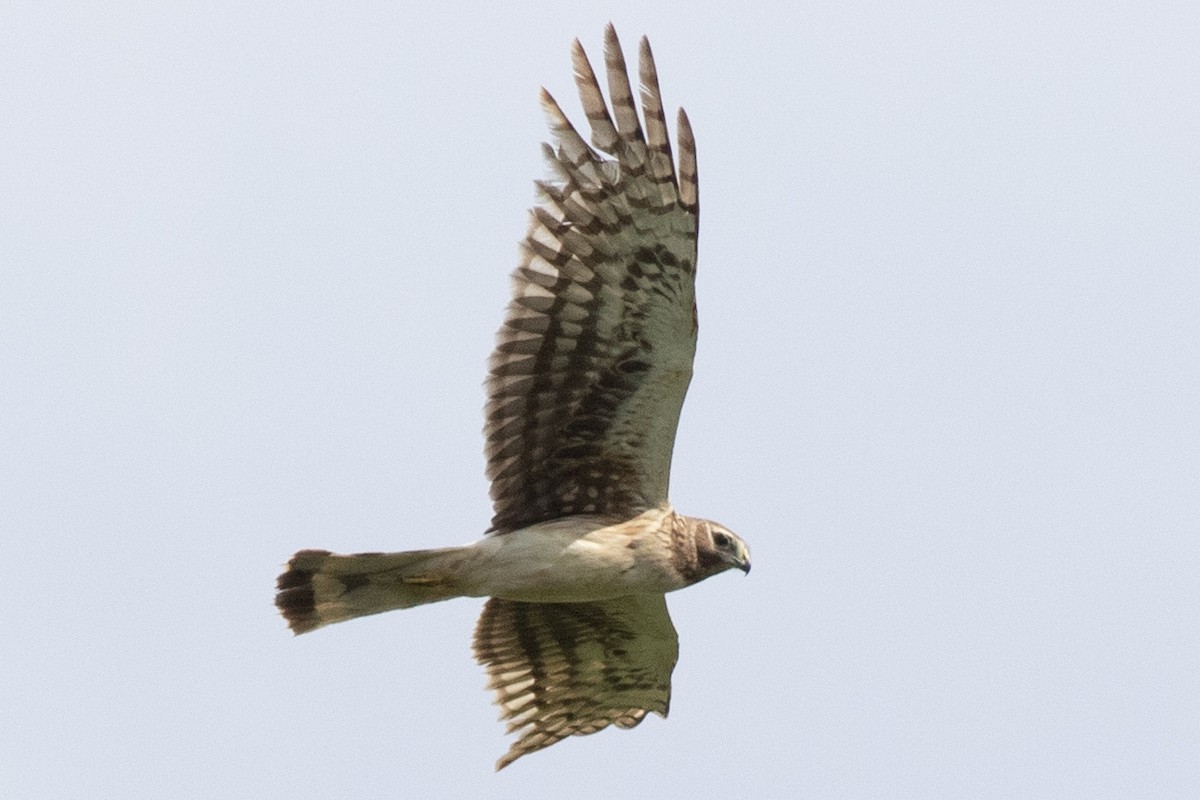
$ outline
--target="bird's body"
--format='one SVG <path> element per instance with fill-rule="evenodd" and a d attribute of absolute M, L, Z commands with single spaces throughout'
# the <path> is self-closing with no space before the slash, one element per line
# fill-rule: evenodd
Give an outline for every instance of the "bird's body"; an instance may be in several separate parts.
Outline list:
<path fill-rule="evenodd" d="M 492 597 L 530 603 L 576 603 L 608 600 L 633 594 L 662 594 L 684 588 L 708 575 L 713 567 L 728 568 L 707 543 L 710 528 L 724 529 L 712 522 L 680 516 L 666 503 L 627 520 L 615 521 L 593 516 L 578 516 L 547 521 L 500 536 L 488 536 L 464 546 L 387 554 L 379 553 L 340 555 L 318 550 L 300 551 L 289 563 L 290 580 L 282 580 L 277 603 L 294 630 L 304 632 L 337 621 L 459 597 Z"/>
<path fill-rule="evenodd" d="M 538 184 L 544 203 L 534 209 L 506 316 L 489 363 L 485 437 L 495 514 L 485 537 L 465 546 L 403 552 L 338 555 L 321 550 L 298 551 L 278 580 L 276 604 L 295 633 L 362 616 L 465 596 L 489 598 L 475 630 L 474 648 L 511 730 L 522 734 L 498 767 L 570 735 L 593 733 L 609 725 L 633 727 L 650 711 L 666 715 L 678 642 L 663 596 L 733 567 L 749 572 L 749 552 L 743 540 L 716 522 L 676 514 L 666 495 L 678 416 L 692 373 L 697 331 L 694 283 L 698 210 L 695 146 L 686 115 L 679 115 L 680 160 L 675 170 L 650 45 L 642 39 L 640 65 L 643 131 L 619 44 L 610 25 L 605 50 L 612 115 L 578 41 L 573 54 L 577 85 L 592 132 L 592 148 L 580 137 L 547 92 L 542 99 L 557 145 L 545 149 L 557 180 Z"/>
<path fill-rule="evenodd" d="M 669 551 L 674 512 L 669 507 L 651 509 L 629 520 L 617 522 L 587 516 L 548 521 L 502 536 L 488 536 L 467 547 L 476 556 L 489 578 L 474 588 L 473 596 L 490 596 L 525 602 L 588 602 L 606 600 L 637 593 L 665 593 L 686 586 L 663 555 Z"/>

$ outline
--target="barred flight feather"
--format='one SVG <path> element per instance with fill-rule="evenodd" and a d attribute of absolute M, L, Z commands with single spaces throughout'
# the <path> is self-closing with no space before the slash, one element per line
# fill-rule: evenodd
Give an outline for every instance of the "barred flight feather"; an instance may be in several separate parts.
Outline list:
<path fill-rule="evenodd" d="M 474 640 L 475 657 L 488 668 L 489 684 L 510 733 L 519 733 L 519 738 L 496 764 L 498 770 L 527 754 L 546 747 L 566 737 L 593 733 L 611 725 L 629 729 L 638 724 L 649 710 L 665 717 L 669 711 L 670 677 L 678 655 L 678 641 L 662 594 L 634 596 L 596 603 L 524 603 L 493 598 L 488 601 L 477 625 Z"/>
<path fill-rule="evenodd" d="M 694 284 L 698 216 L 694 141 L 684 116 L 680 117 L 680 168 L 676 173 L 653 56 L 645 38 L 640 47 L 642 125 L 617 36 L 610 25 L 606 32 L 605 63 L 613 111 L 611 116 L 591 64 L 577 40 L 572 51 L 576 82 L 592 134 L 589 146 L 545 89 L 541 98 L 556 143 L 544 149 L 557 180 L 537 184 L 543 204 L 533 210 L 521 261 L 513 276 L 513 295 L 489 365 L 485 436 L 494 512 L 492 531 L 502 534 L 549 519 L 584 513 L 625 518 L 666 501 L 677 418 L 691 377 L 696 331 Z"/>

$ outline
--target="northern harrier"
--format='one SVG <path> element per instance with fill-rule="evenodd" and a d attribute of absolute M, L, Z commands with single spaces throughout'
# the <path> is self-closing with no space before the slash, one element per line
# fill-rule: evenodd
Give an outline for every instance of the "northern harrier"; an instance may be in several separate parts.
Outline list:
<path fill-rule="evenodd" d="M 474 634 L 474 656 L 484 665 L 509 731 L 521 734 L 496 769 L 569 736 L 637 725 L 650 710 L 666 717 L 678 642 L 663 596 L 733 567 L 750 572 L 749 549 L 739 537 L 715 522 L 679 515 L 668 501 L 669 470 L 680 409 L 691 377 L 697 329 L 694 295 L 698 210 L 695 144 L 687 116 L 678 112 L 679 170 L 671 153 L 654 61 L 646 38 L 640 48 L 642 126 L 616 33 L 610 24 L 605 36 L 605 59 L 612 114 L 579 41 L 572 48 L 575 79 L 591 129 L 591 147 L 583 140 L 545 89 L 540 97 L 556 143 L 543 147 L 556 179 L 537 183 L 542 203 L 533 210 L 505 319 L 489 363 L 485 428 L 487 465 L 495 514 L 484 538 L 466 546 L 385 554 L 338 555 L 314 549 L 295 553 L 277 583 L 276 604 L 297 635 L 342 620 L 464 596 L 488 597 Z"/>

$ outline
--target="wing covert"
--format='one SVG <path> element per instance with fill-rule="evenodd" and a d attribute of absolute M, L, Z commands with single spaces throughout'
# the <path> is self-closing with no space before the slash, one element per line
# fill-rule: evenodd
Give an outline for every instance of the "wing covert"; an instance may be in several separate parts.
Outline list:
<path fill-rule="evenodd" d="M 662 594 L 632 596 L 601 602 L 560 604 L 519 602 L 489 598 L 475 630 L 474 649 L 477 660 L 488 669 L 489 683 L 509 732 L 521 735 L 496 765 L 499 770 L 522 756 L 551 745 L 568 736 L 591 734 L 611 725 L 632 729 L 651 711 L 666 717 L 669 708 L 670 679 L 678 654 L 678 639 Z"/>
<path fill-rule="evenodd" d="M 542 203 L 533 209 L 520 264 L 513 274 L 513 293 L 489 363 L 485 417 L 487 469 L 494 504 L 493 531 L 503 533 L 544 520 L 576 514 L 629 515 L 665 502 L 678 415 L 691 377 L 696 331 L 694 280 L 698 218 L 695 146 L 685 115 L 680 114 L 680 169 L 676 174 L 652 55 L 645 39 L 640 44 L 640 67 L 643 132 L 617 36 L 610 25 L 606 32 L 605 60 L 614 113 L 610 114 L 595 75 L 577 40 L 573 52 L 576 82 L 591 129 L 591 146 L 580 136 L 545 89 L 541 97 L 556 144 L 544 146 L 554 179 L 537 183 Z"/>

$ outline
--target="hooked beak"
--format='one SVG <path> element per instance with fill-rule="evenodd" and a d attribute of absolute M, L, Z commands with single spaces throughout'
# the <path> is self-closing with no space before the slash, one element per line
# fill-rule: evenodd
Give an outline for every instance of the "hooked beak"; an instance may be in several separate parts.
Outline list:
<path fill-rule="evenodd" d="M 743 545 L 739 548 L 738 559 L 736 565 L 743 573 L 748 575 L 750 573 L 751 567 L 750 555 L 748 549 Z"/>

